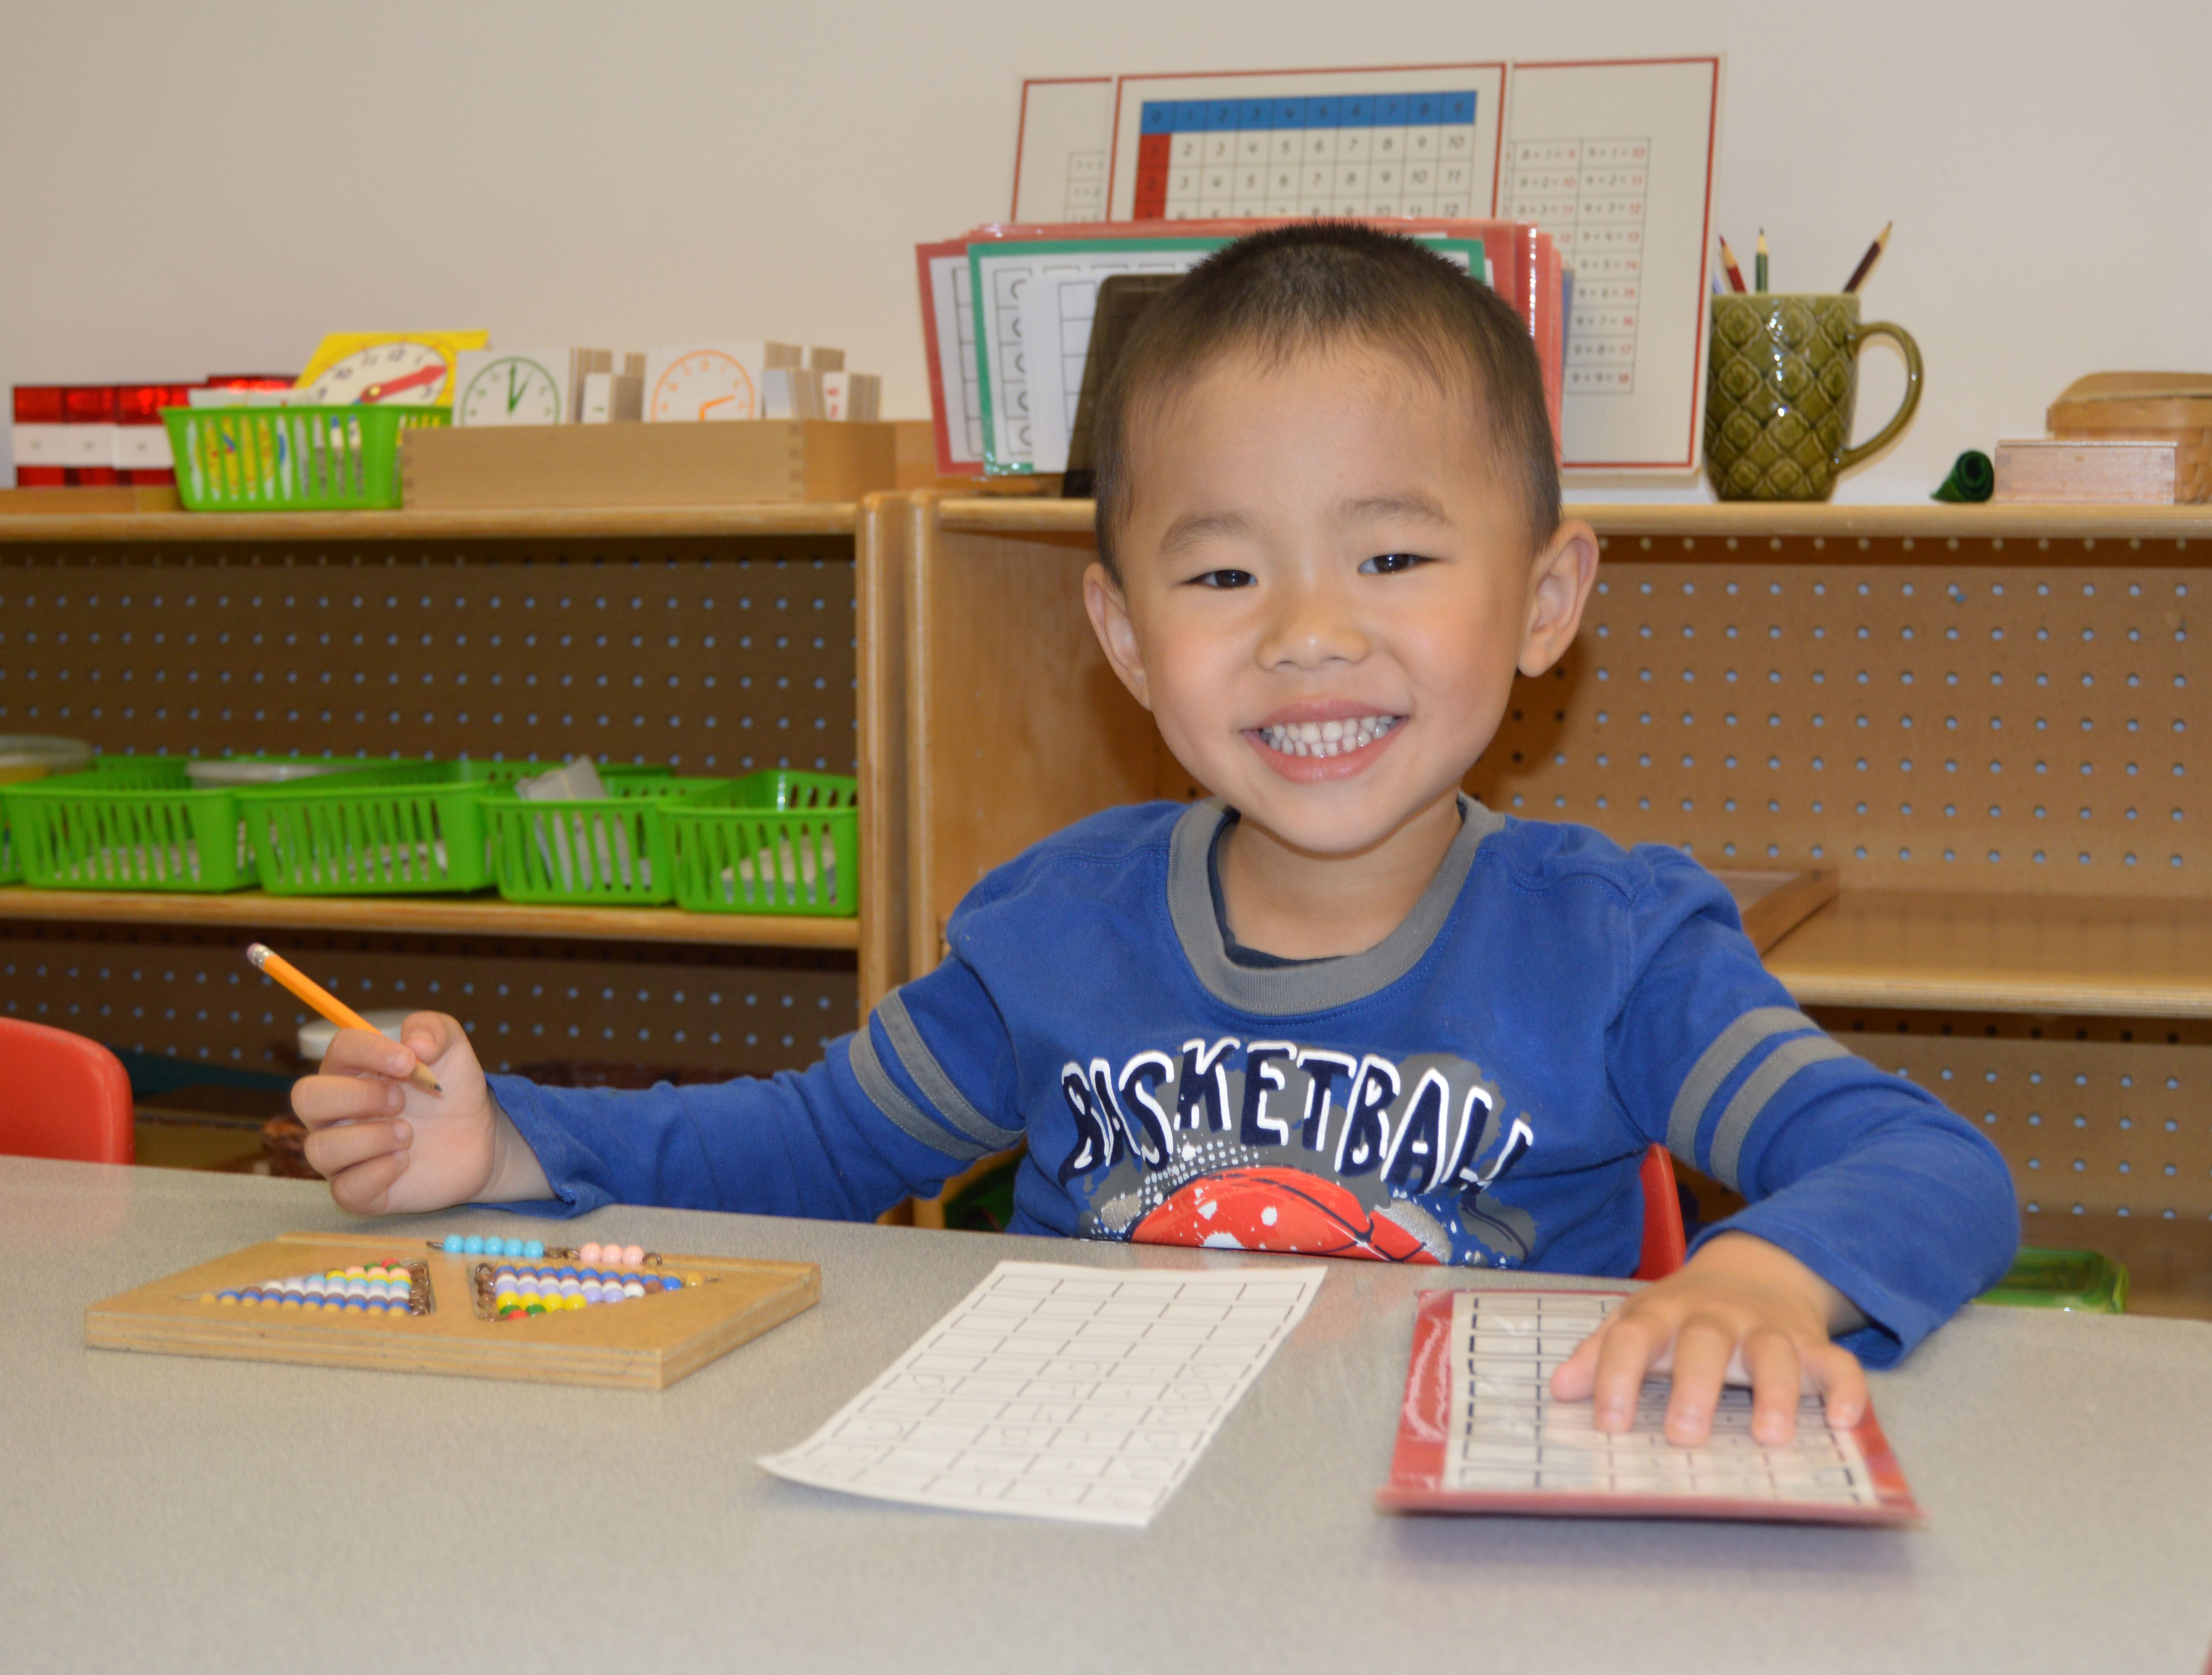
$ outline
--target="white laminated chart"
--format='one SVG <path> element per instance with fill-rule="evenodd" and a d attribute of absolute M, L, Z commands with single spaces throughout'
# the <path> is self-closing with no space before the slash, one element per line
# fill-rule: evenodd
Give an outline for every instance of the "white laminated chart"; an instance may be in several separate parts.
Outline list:
<path fill-rule="evenodd" d="M 1110 76 L 1072 78 L 1028 78 L 1023 86 L 1012 218 L 1017 223 L 1069 223 L 1104 220 L 1114 111 L 1115 80 Z"/>
<path fill-rule="evenodd" d="M 1751 1392 L 1734 1386 L 1724 1389 L 1705 1446 L 1677 1447 L 1662 1433 L 1669 1386 L 1663 1378 L 1646 1382 L 1630 1430 L 1612 1434 L 1595 1429 L 1590 1403 L 1556 1401 L 1548 1389 L 1552 1374 L 1623 1299 L 1619 1293 L 1472 1290 L 1424 1294 L 1392 1482 L 1381 1500 L 1397 1509 L 1590 1515 L 1698 1517 L 1856 1523 L 1916 1522 L 1921 1515 L 1871 1413 L 1851 1430 L 1832 1429 L 1816 1395 L 1801 1402 L 1795 1440 L 1784 1447 L 1764 1447 L 1751 1436 Z"/>
<path fill-rule="evenodd" d="M 971 272 L 965 293 L 974 299 L 972 337 L 978 364 L 975 433 L 984 457 L 996 469 L 1024 472 L 1064 470 L 1074 397 L 1079 393 L 1097 281 L 1118 273 L 1183 273 L 1227 241 L 1218 236 L 1151 240 L 979 242 L 969 246 Z M 1064 298 L 1077 304 L 1081 318 L 1074 325 L 1043 315 Z M 1091 280 L 1089 289 L 1065 282 Z M 1040 429 L 1048 448 L 1039 454 Z"/>
<path fill-rule="evenodd" d="M 1244 1392 L 1304 1316 L 1323 1278 L 1321 1266 L 1133 1272 L 1066 1265 L 1005 1262 L 861 1393 L 798 1447 L 759 1461 L 771 1473 L 820 1488 L 932 1507 L 1137 1527 L 1146 1526 L 1174 1494 Z"/>
<path fill-rule="evenodd" d="M 976 442 L 994 470 L 1054 472 L 1066 470 L 1101 282 L 1117 274 L 1182 274 L 1229 240 L 1224 234 L 1208 234 L 1152 239 L 976 241 L 969 247 L 973 271 L 957 293 L 976 300 L 966 337 L 956 344 L 945 325 L 939 356 L 966 355 L 961 381 L 969 392 L 963 405 L 949 372 L 943 373 L 945 411 L 969 414 Z M 1440 254 L 1489 278 L 1480 243 L 1460 239 L 1432 239 Z"/>
<path fill-rule="evenodd" d="M 1573 273 L 1561 424 L 1564 470 L 1674 476 L 1694 469 L 1700 453 L 1710 227 L 1724 64 L 1718 56 L 1600 63 L 1516 63 L 1512 70 L 1498 213 L 1537 223 L 1551 234 Z"/>
<path fill-rule="evenodd" d="M 933 401 L 937 407 L 939 472 L 947 474 L 979 471 L 985 455 L 975 314 L 965 241 L 918 247 Z"/>
<path fill-rule="evenodd" d="M 1641 303 L 1650 142 L 1647 136 L 1515 142 L 1507 147 L 1504 213 L 1510 217 L 1537 222 L 1549 233 L 1576 271 L 1564 387 L 1568 394 L 1633 394 Z"/>

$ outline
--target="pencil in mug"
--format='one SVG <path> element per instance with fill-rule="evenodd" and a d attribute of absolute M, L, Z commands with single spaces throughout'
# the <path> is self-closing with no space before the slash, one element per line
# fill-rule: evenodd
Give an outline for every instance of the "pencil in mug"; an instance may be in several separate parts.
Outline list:
<path fill-rule="evenodd" d="M 1744 293 L 1747 289 L 1740 267 L 1724 237 L 1720 237 L 1719 246 L 1723 267 L 1733 291 L 1739 294 Z"/>
<path fill-rule="evenodd" d="M 250 963 L 330 1021 L 342 1027 L 377 1033 L 376 1027 L 265 945 L 256 942 L 245 952 Z M 428 1093 L 441 1093 L 443 1088 L 428 1066 L 418 1062 L 407 1080 Z"/>
<path fill-rule="evenodd" d="M 1885 252 L 1893 228 L 1893 222 L 1885 227 L 1866 252 L 1843 287 L 1844 294 L 1856 294 L 1869 276 L 1875 265 Z"/>

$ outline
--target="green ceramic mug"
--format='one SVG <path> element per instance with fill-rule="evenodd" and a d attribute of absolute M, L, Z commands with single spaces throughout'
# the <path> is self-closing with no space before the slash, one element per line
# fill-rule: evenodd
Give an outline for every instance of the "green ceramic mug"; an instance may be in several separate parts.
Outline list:
<path fill-rule="evenodd" d="M 1923 367 L 1916 342 L 1903 328 L 1884 321 L 1861 326 L 1855 294 L 1736 293 L 1711 298 L 1712 337 L 1704 437 L 1706 472 L 1719 498 L 1729 501 L 1826 501 L 1840 475 L 1887 443 L 1912 417 L 1919 399 Z M 1856 355 L 1863 341 L 1879 335 L 1892 338 L 1905 356 L 1908 381 L 1902 405 L 1889 422 L 1865 443 L 1849 447 L 1856 393 Z"/>

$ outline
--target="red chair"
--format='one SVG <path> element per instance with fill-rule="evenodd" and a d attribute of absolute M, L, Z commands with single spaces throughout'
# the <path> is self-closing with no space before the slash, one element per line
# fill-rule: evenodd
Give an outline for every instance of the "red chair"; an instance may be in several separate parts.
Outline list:
<path fill-rule="evenodd" d="M 1645 1282 L 1660 1279 L 1680 1268 L 1686 1257 L 1686 1241 L 1676 1180 L 1670 1155 L 1664 1145 L 1654 1144 L 1649 1148 L 1641 1166 L 1640 1179 L 1644 1203 L 1644 1216 L 1639 1265 L 1634 1277 Z"/>
<path fill-rule="evenodd" d="M 118 1057 L 97 1043 L 64 1030 L 0 1016 L 0 1154 L 126 1165 L 136 1160 L 132 1099 L 128 1076 Z"/>

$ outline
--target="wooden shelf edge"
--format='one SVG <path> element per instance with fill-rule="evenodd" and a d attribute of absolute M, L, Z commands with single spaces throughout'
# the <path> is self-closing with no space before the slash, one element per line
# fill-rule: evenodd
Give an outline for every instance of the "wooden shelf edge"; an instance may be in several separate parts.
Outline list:
<path fill-rule="evenodd" d="M 252 892 L 224 895 L 56 891 L 0 887 L 0 920 L 335 930 L 448 935 L 479 935 L 847 950 L 859 947 L 859 922 L 854 918 L 702 914 L 666 908 L 541 906 L 478 899 L 280 897 Z"/>
<path fill-rule="evenodd" d="M 0 516 L 0 544 L 69 542 L 108 544 L 284 540 L 501 539 L 695 536 L 851 535 L 857 527 L 858 506 L 850 501 L 690 507 L 307 513 L 21 513 Z"/>
<path fill-rule="evenodd" d="M 2190 1020 L 2212 1019 L 2212 989 L 2118 984 L 2086 985 L 2077 981 L 2010 979 L 1969 980 L 1905 975 L 1876 978 L 1793 971 L 1786 960 L 1769 961 L 1769 970 L 1802 1006 L 1864 1007 L 1898 1010 L 2020 1013 L 2060 1016 L 2085 1015 Z"/>
<path fill-rule="evenodd" d="M 1569 504 L 1566 513 L 1589 521 L 1601 536 L 1623 535 L 1761 538 L 1846 538 L 1984 540 L 1995 539 L 2212 539 L 2212 505 L 2077 506 L 1998 504 L 1951 506 L 1936 502 L 1896 505 L 1856 505 L 1732 502 L 1700 504 Z"/>
<path fill-rule="evenodd" d="M 1996 894 L 1844 888 L 1836 899 L 1803 920 L 1763 956 L 1769 971 L 1802 1005 L 2177 1020 L 2212 1020 L 2212 906 L 2196 898 Z"/>
<path fill-rule="evenodd" d="M 2041 505 L 1845 505 L 1784 502 L 1676 504 L 1568 503 L 1566 514 L 1589 521 L 1601 536 L 1780 538 L 1798 537 L 1985 540 L 1996 539 L 2212 539 L 2212 505 L 2087 507 Z M 1092 527 L 1094 502 L 1023 497 L 961 497 L 939 502 L 941 526 L 949 530 L 983 533 L 1087 533 Z"/>

